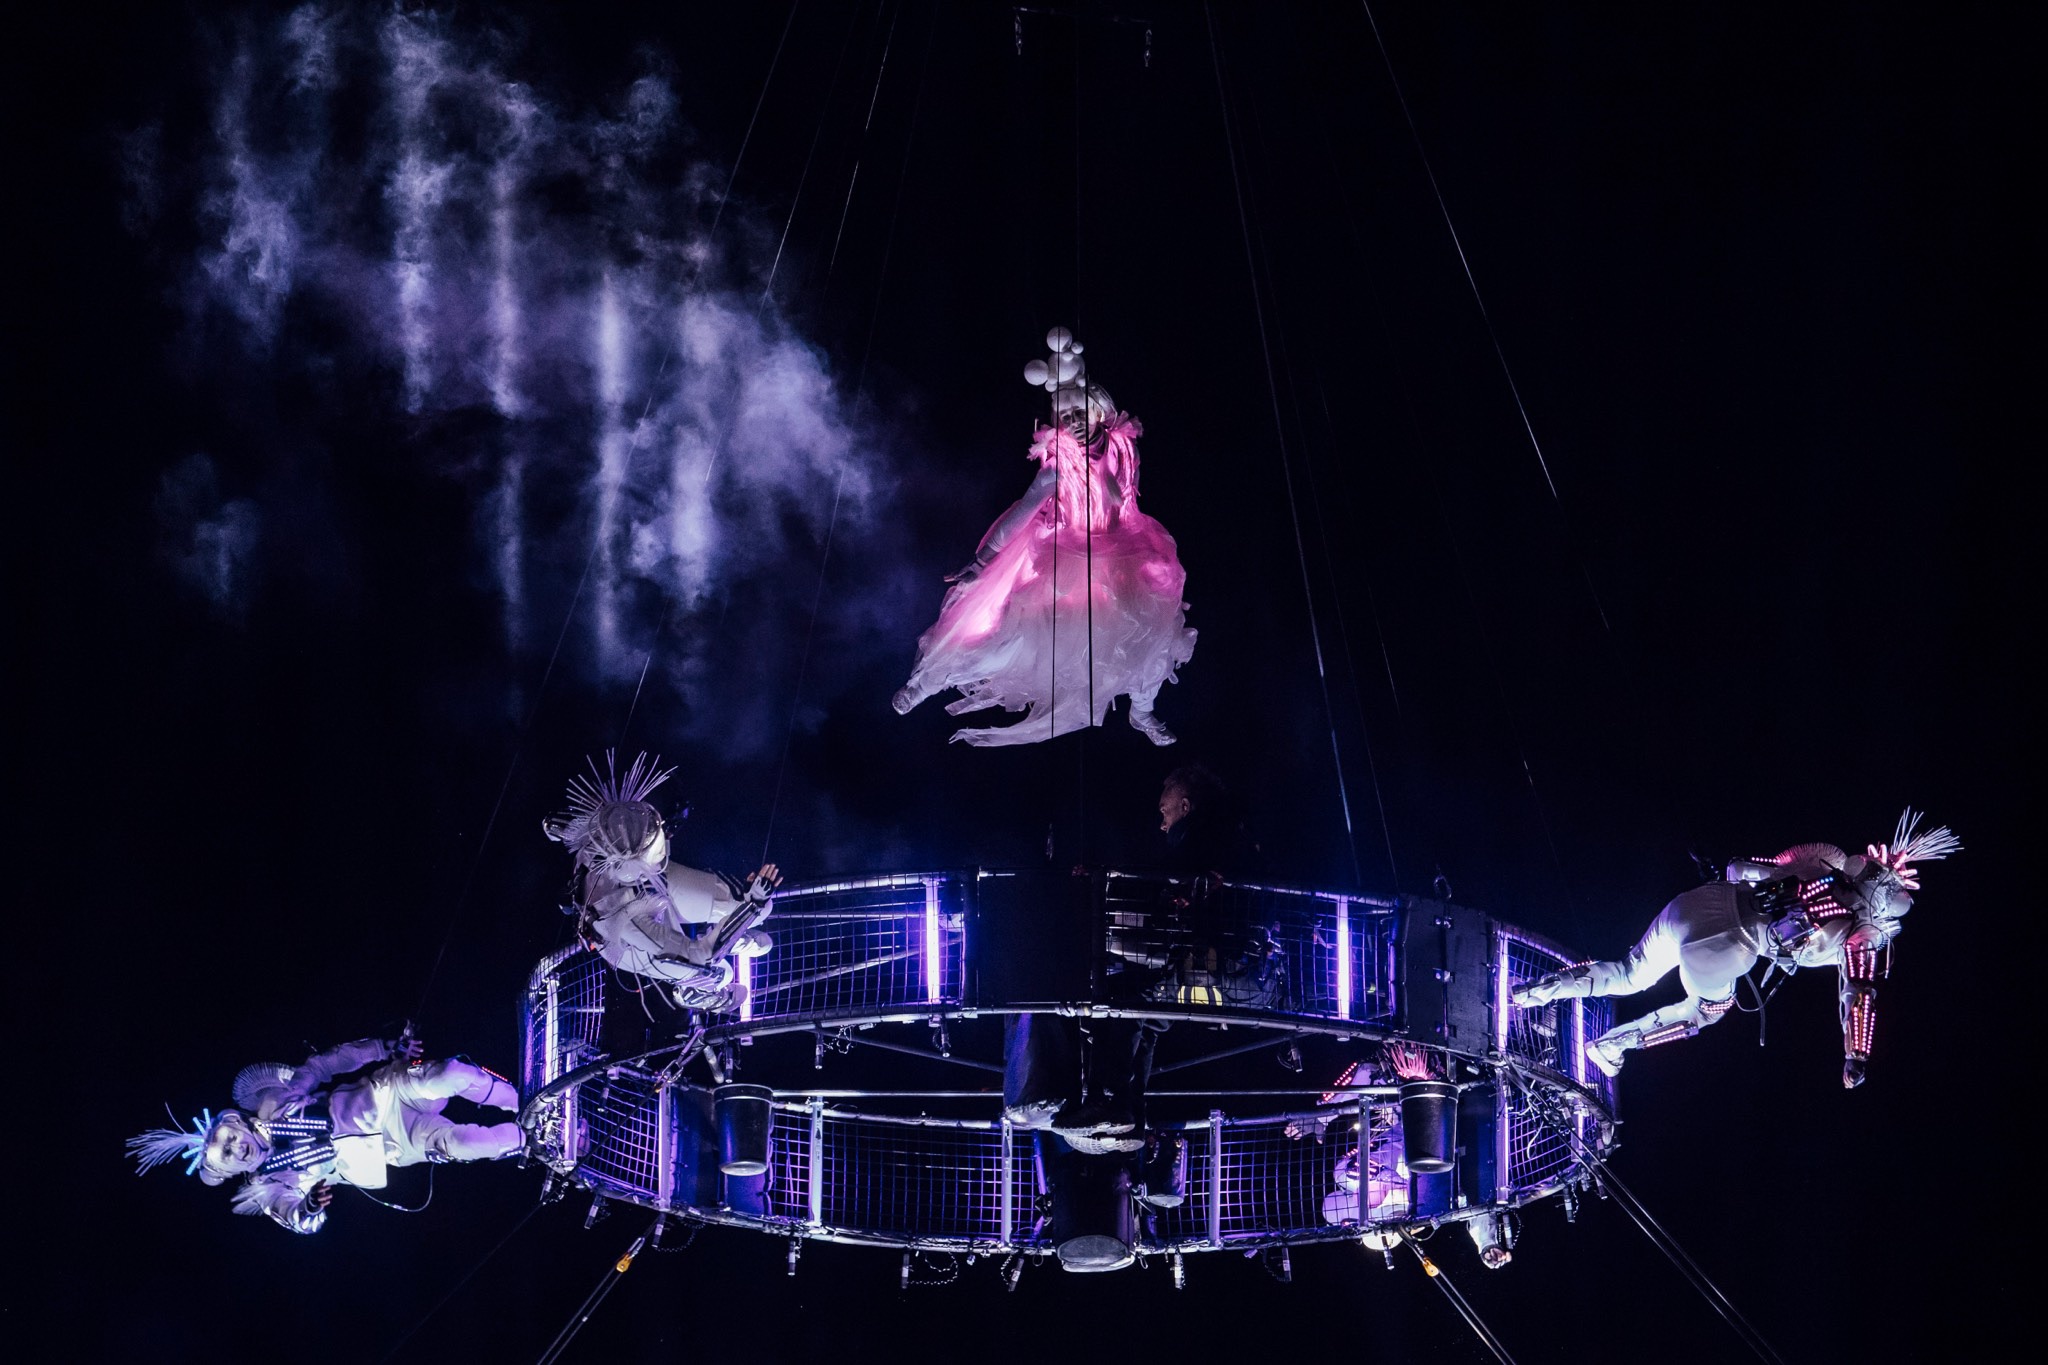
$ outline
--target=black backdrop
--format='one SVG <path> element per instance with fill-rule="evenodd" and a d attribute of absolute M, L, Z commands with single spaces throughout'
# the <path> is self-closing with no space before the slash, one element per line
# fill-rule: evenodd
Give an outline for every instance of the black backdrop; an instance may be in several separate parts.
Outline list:
<path fill-rule="evenodd" d="M 895 482 L 854 543 L 919 586 L 846 605 L 827 576 L 809 703 L 783 769 L 775 745 L 734 753 L 670 722 L 706 702 L 655 670 L 633 736 L 685 765 L 688 857 L 735 871 L 755 861 L 781 773 L 774 852 L 795 873 L 1043 858 L 1144 857 L 1156 780 L 1179 757 L 1210 761 L 1253 811 L 1275 868 L 1304 881 L 1353 879 L 1328 734 L 1337 729 L 1364 884 L 1422 893 L 1440 870 L 1462 900 L 1595 952 L 1617 951 L 1692 874 L 1686 854 L 1880 838 L 1908 800 L 1958 829 L 1970 851 L 1932 871 L 1884 1000 L 1871 1083 L 1840 1091 L 1831 991 L 1803 978 L 1779 998 L 1764 1051 L 1748 1018 L 1630 1063 L 1619 1169 L 1790 1360 L 1913 1359 L 2012 1312 L 2008 1224 L 2027 1180 L 2005 1096 L 2028 1072 L 2021 806 L 2031 764 L 2032 516 L 2024 495 L 2022 233 L 2011 186 L 2027 175 L 2015 12 L 1383 6 L 1380 22 L 1561 497 L 1546 486 L 1360 11 L 1224 5 L 1217 18 L 1332 706 L 1320 691 L 1203 13 L 1160 6 L 1147 69 L 1135 27 L 1028 19 L 1021 58 L 1007 7 L 909 5 L 830 290 L 797 289 L 788 308 L 849 390 L 873 319 L 866 425 Z M 194 328 L 176 282 L 201 233 L 192 221 L 124 229 L 119 149 L 138 126 L 199 129 L 231 35 L 274 14 L 166 8 L 142 19 L 68 9 L 13 46 L 15 219 L 29 231 L 10 296 L 15 842 L 20 864 L 7 1333 L 40 1360 L 286 1349 L 307 1360 L 383 1355 L 525 1214 L 537 1180 L 510 1167 L 443 1171 L 428 1213 L 385 1213 L 347 1192 L 318 1239 L 227 1216 L 217 1191 L 125 1170 L 118 1142 L 172 1104 L 194 1111 L 245 1061 L 351 1037 L 413 1012 L 432 1046 L 510 1067 L 518 982 L 560 934 L 555 854 L 533 831 L 580 756 L 616 739 L 632 685 L 570 662 L 538 690 L 577 560 L 547 566 L 541 645 L 507 649 L 475 536 L 479 479 L 443 453 L 482 419 L 399 417 L 386 372 L 344 404 Z M 575 1350 L 689 1360 L 1235 1350 L 1458 1361 L 1484 1358 L 1423 1278 L 1344 1247 L 1303 1252 L 1287 1287 L 1236 1257 L 1198 1257 L 1178 1297 L 1159 1270 L 1088 1280 L 1036 1270 L 1008 1297 L 984 1263 L 951 1289 L 897 1293 L 894 1255 L 814 1246 L 791 1281 L 774 1241 L 715 1231 L 631 1274 Z M 1179 538 L 1199 650 L 1160 708 L 1184 744 L 1162 755 L 1122 727 L 1016 752 L 946 746 L 944 716 L 886 711 L 948 568 L 1022 482 L 1031 399 L 1014 375 L 1051 322 L 1075 324 L 1103 381 L 1147 424 L 1145 506 Z M 1546 1206 L 1501 1275 L 1452 1250 L 1444 1262 L 1519 1359 L 1725 1360 L 1741 1349 L 1611 1207 L 1592 1204 L 1574 1227 Z M 602 6 L 511 19 L 546 78 L 598 100 L 645 49 L 669 61 L 703 157 L 729 167 L 786 13 L 778 6 Z M 584 1233 L 577 1201 L 540 1211 L 399 1356 L 536 1356 L 637 1226 L 621 1214 Z M 271 518 L 260 587 L 234 620 L 184 591 L 161 550 L 165 471 L 201 449 Z M 801 9 L 734 193 L 770 235 L 788 210 L 841 34 L 873 16 Z M 786 716 L 811 598 L 772 586 L 682 625 L 702 648 L 768 652 L 764 713 Z M 816 173 L 843 186 L 856 114 L 837 114 Z M 818 211 L 791 238 L 814 284 L 833 214 Z"/>

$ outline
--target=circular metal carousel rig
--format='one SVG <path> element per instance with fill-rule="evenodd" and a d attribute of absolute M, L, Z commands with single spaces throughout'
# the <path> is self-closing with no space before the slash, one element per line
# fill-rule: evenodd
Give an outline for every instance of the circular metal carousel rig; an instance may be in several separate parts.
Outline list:
<path fill-rule="evenodd" d="M 1577 959 L 1558 945 L 1479 912 L 1433 900 L 1090 869 L 1068 874 L 971 869 L 891 874 L 783 886 L 768 922 L 773 952 L 739 962 L 746 1001 L 731 1015 L 665 1013 L 580 946 L 538 963 L 522 1002 L 524 1123 L 551 1174 L 611 1200 L 786 1239 L 792 1275 L 806 1239 L 890 1248 L 912 1258 L 989 1258 L 1013 1290 L 1026 1257 L 1054 1256 L 1069 1270 L 1115 1269 L 1158 1255 L 1180 1286 L 1186 1254 L 1234 1248 L 1291 1270 L 1291 1246 L 1352 1240 L 1390 1255 L 1404 1233 L 1464 1223 L 1485 1266 L 1509 1260 L 1520 1206 L 1568 1193 L 1614 1142 L 1616 1087 L 1589 1064 L 1585 1043 L 1612 1023 L 1603 999 L 1511 1009 L 1509 987 Z M 1043 1127 L 1052 1111 L 1004 1106 L 1005 1070 L 1013 1097 L 1049 1066 L 1079 1101 L 1085 1077 L 1139 1079 L 1137 1152 L 1106 1152 Z M 1428 1060 L 1427 1078 L 1394 1076 L 1381 1058 L 1397 1042 Z"/>

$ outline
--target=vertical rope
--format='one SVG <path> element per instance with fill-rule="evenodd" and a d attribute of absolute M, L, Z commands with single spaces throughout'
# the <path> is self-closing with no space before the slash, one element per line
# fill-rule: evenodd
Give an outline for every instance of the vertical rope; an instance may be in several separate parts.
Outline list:
<path fill-rule="evenodd" d="M 602 544 L 594 536 L 536 693 L 517 732 L 508 764 L 485 826 L 448 918 L 448 923 L 429 970 L 414 1013 L 415 1021 L 423 1016 L 470 895 L 525 743 L 544 701 L 570 627 L 576 615 Z M 801 0 L 794 0 L 783 29 L 707 235 L 707 242 L 715 236 L 764 102 Z M 671 336 L 650 385 L 625 458 L 622 479 L 631 475 L 655 392 L 675 354 L 675 338 Z M 683 282 L 685 294 L 698 278 L 701 265 Z"/>
<path fill-rule="evenodd" d="M 850 425 L 857 425 L 864 396 L 873 346 L 883 303 L 896 233 L 919 123 L 930 57 L 938 20 L 938 7 L 934 5 L 906 139 L 903 161 L 877 281 L 876 292 L 849 416 Z M 799 666 L 764 835 L 762 862 L 767 862 L 784 785 L 819 615 L 843 488 L 844 466 L 835 479 L 834 496 L 822 549 L 814 598 Z"/>
<path fill-rule="evenodd" d="M 1239 216 L 1275 430 L 1307 608 L 1317 674 L 1327 720 L 1341 810 L 1356 882 L 1364 883 L 1330 694 L 1319 626 L 1280 405 L 1258 269 L 1246 208 L 1245 194 L 1240 175 L 1230 107 L 1211 5 L 1204 3 L 1204 9 L 1235 200 Z"/>

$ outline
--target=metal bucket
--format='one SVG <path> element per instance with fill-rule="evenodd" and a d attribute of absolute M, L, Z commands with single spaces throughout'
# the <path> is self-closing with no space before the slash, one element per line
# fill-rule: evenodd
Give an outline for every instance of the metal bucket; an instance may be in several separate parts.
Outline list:
<path fill-rule="evenodd" d="M 1453 1083 L 1423 1079 L 1404 1083 L 1400 1090 L 1405 1162 L 1412 1174 L 1436 1174 L 1455 1169 L 1458 1090 Z"/>
<path fill-rule="evenodd" d="M 763 1175 L 768 1169 L 769 1138 L 772 1126 L 772 1090 L 766 1086 L 735 1083 L 719 1086 L 714 1092 L 714 1106 L 720 1153 L 720 1171 L 727 1176 L 746 1177 Z"/>

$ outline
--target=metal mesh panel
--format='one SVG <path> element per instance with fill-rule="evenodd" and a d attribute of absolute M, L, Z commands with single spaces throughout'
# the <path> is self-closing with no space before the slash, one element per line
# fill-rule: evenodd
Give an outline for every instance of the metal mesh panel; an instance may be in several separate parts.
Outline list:
<path fill-rule="evenodd" d="M 963 887 L 958 878 L 913 876 L 790 889 L 778 895 L 766 926 L 776 941 L 771 953 L 750 963 L 753 1018 L 940 1003 L 957 1003 L 965 973 Z"/>
<path fill-rule="evenodd" d="M 1560 1180 L 1573 1164 L 1571 1148 L 1565 1135 L 1540 1120 L 1533 1106 L 1510 1106 L 1507 1116 L 1507 1148 L 1508 1166 L 1506 1186 L 1512 1192 L 1526 1192 Z"/>
<path fill-rule="evenodd" d="M 1280 1120 L 1227 1125 L 1222 1136 L 1221 1225 L 1223 1239 L 1263 1238 L 1299 1231 L 1319 1231 L 1329 1225 L 1325 1218 L 1326 1200 L 1336 1189 L 1333 1170 L 1351 1144 L 1338 1140 L 1318 1144 L 1312 1137 L 1289 1139 Z M 1333 1201 L 1329 1212 L 1339 1212 Z"/>
<path fill-rule="evenodd" d="M 661 1145 L 658 1136 L 660 1105 L 652 1075 L 624 1069 L 617 1075 L 579 1088 L 580 1114 L 588 1128 L 588 1143 L 579 1171 L 586 1179 L 639 1199 L 658 1200 L 661 1187 L 660 1165 Z"/>
<path fill-rule="evenodd" d="M 1002 1136 L 999 1127 L 965 1128 L 922 1126 L 858 1118 L 827 1117 L 824 1130 L 824 1222 L 833 1227 L 906 1238 L 946 1238 L 996 1242 L 1000 1236 Z"/>
<path fill-rule="evenodd" d="M 1506 1049 L 1509 1054 L 1571 1076 L 1576 1058 L 1576 1033 L 1572 1001 L 1564 1000 L 1533 1008 L 1510 1007 L 1507 1017 Z M 1567 965 L 1559 957 L 1502 929 L 1501 938 L 1506 950 L 1506 968 L 1509 988 Z"/>
<path fill-rule="evenodd" d="M 607 968 L 602 959 L 577 946 L 544 959 L 532 976 L 523 1009 L 525 1024 L 522 1063 L 522 1091 L 529 1094 L 593 1057 L 603 1022 Z"/>
<path fill-rule="evenodd" d="M 774 1113 L 769 1157 L 770 1175 L 766 1191 L 769 1216 L 803 1222 L 810 1220 L 810 1178 L 812 1119 L 808 1110 L 778 1106 Z"/>

